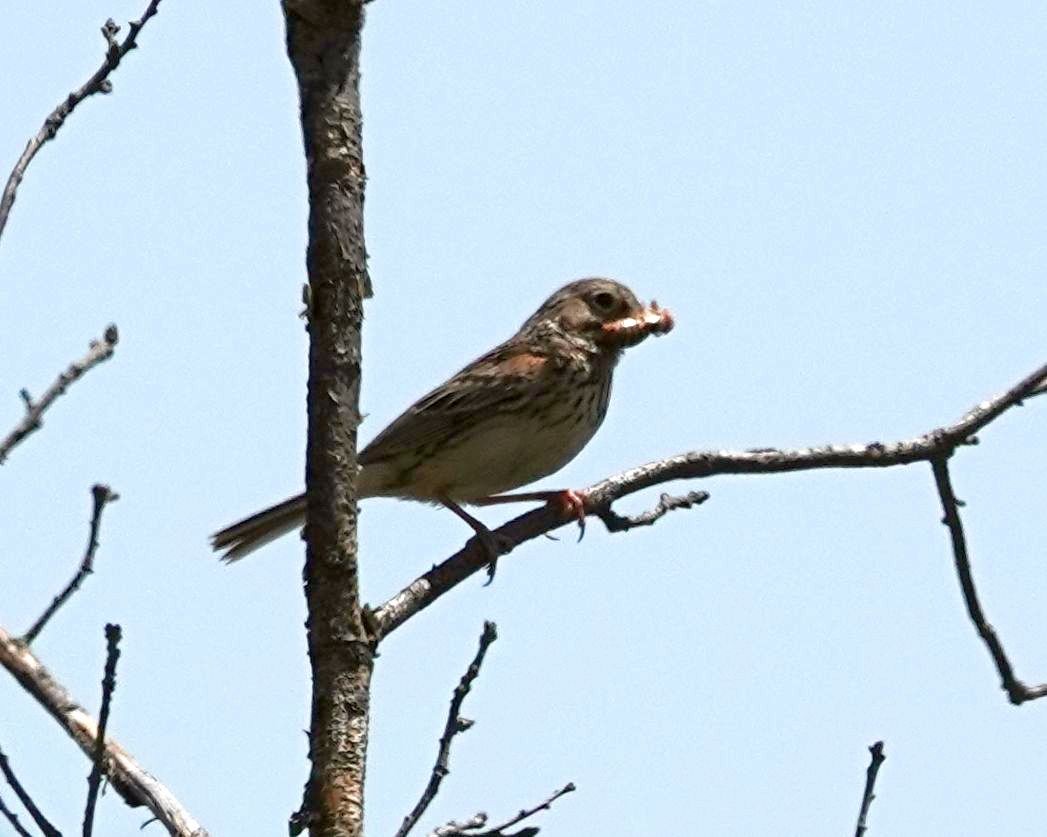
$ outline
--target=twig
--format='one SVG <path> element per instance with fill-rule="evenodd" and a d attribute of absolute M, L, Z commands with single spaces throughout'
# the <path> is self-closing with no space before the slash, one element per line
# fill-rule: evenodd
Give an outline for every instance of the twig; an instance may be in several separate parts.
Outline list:
<path fill-rule="evenodd" d="M 553 802 L 565 795 L 577 789 L 573 782 L 569 782 L 545 800 L 532 808 L 520 810 L 516 815 L 488 831 L 479 833 L 476 837 L 510 837 L 504 833 L 508 828 L 512 827 L 526 819 L 543 810 L 549 810 Z M 538 828 L 526 829 L 511 837 L 524 837 L 529 833 L 538 834 Z"/>
<path fill-rule="evenodd" d="M 871 755 L 871 760 L 866 772 L 866 780 L 856 830 L 856 837 L 863 837 L 867 829 L 866 822 L 868 813 L 872 802 L 875 797 L 874 788 L 879 769 L 886 757 L 883 752 L 883 741 L 877 741 L 868 748 Z"/>
<path fill-rule="evenodd" d="M 913 439 L 889 443 L 874 442 L 863 445 L 835 445 L 789 450 L 769 448 L 744 451 L 694 451 L 652 462 L 609 477 L 584 490 L 587 512 L 599 516 L 620 498 L 661 483 L 679 479 L 694 479 L 729 474 L 779 473 L 832 468 L 881 468 L 911 464 L 947 456 L 960 445 L 975 443 L 974 434 L 1047 383 L 1047 365 L 1042 366 L 1003 394 L 977 405 L 956 422 Z M 375 610 L 374 618 L 380 637 L 388 634 L 470 576 L 486 567 L 490 560 L 486 552 L 469 545 L 419 577 Z M 504 524 L 495 533 L 500 543 L 517 546 L 572 522 L 547 506 L 526 513 Z"/>
<path fill-rule="evenodd" d="M 711 495 L 706 491 L 693 491 L 683 496 L 673 496 L 666 493 L 661 494 L 658 503 L 654 509 L 634 516 L 622 516 L 608 506 L 597 510 L 593 513 L 600 518 L 609 532 L 615 533 L 641 526 L 651 526 L 670 511 L 680 509 L 689 509 L 708 500 Z"/>
<path fill-rule="evenodd" d="M 103 484 L 97 484 L 92 487 L 93 509 L 89 531 L 89 538 L 85 553 L 78 570 L 66 587 L 56 596 L 44 612 L 24 635 L 22 639 L 27 645 L 32 643 L 53 616 L 82 584 L 87 575 L 92 574 L 94 557 L 99 545 L 98 536 L 102 512 L 107 504 L 118 499 L 119 495 Z"/>
<path fill-rule="evenodd" d="M 50 822 L 42 812 L 14 774 L 6 755 L 0 749 L 0 770 L 16 795 L 45 837 L 61 837 L 60 833 Z M 11 823 L 17 824 L 17 817 Z M 8 817 L 10 821 L 13 814 Z M 23 830 L 19 833 L 27 833 Z"/>
<path fill-rule="evenodd" d="M 428 837 L 458 837 L 465 832 L 478 830 L 486 825 L 488 817 L 486 813 L 479 812 L 472 817 L 461 822 L 455 821 L 451 821 L 442 826 L 438 827 L 429 833 Z"/>
<path fill-rule="evenodd" d="M 94 748 L 92 769 L 88 778 L 88 787 L 83 826 L 83 837 L 92 837 L 96 803 L 104 767 L 103 763 L 105 754 L 105 736 L 113 693 L 116 687 L 116 667 L 120 654 L 118 645 L 122 637 L 122 631 L 120 625 L 111 623 L 104 626 L 107 645 L 107 654 L 102 683 L 102 696 L 96 740 Z"/>
<path fill-rule="evenodd" d="M 1012 666 L 992 625 L 987 621 L 979 601 L 972 574 L 966 542 L 959 510 L 961 503 L 955 496 L 952 486 L 946 457 L 932 459 L 931 465 L 944 514 L 942 522 L 949 528 L 956 569 L 969 616 L 980 636 L 988 648 L 1002 680 L 1002 688 L 1007 692 L 1010 702 L 1016 705 L 1047 695 L 1047 684 L 1030 687 L 1015 677 Z"/>
<path fill-rule="evenodd" d="M 93 758 L 95 745 L 98 739 L 98 725 L 94 719 L 50 673 L 26 645 L 0 628 L 0 665 L 9 671 L 15 679 L 58 723 L 89 758 Z M 146 806 L 171 835 L 179 837 L 207 837 L 207 832 L 160 781 L 147 771 L 111 736 L 106 736 L 103 768 L 111 785 L 130 807 Z"/>
<path fill-rule="evenodd" d="M 100 29 L 107 44 L 106 53 L 102 64 L 84 85 L 68 94 L 47 117 L 37 134 L 30 139 L 10 174 L 0 199 L 0 236 L 2 234 L 15 201 L 17 190 L 29 165 L 41 147 L 55 136 L 73 110 L 85 99 L 97 93 L 107 94 L 113 90 L 108 77 L 119 65 L 126 54 L 137 46 L 137 37 L 148 20 L 155 15 L 161 0 L 152 0 L 139 20 L 130 22 L 128 34 L 122 43 L 115 39 L 121 28 L 110 18 Z"/>
<path fill-rule="evenodd" d="M 561 797 L 576 790 L 574 783 L 569 782 L 545 800 L 534 807 L 520 810 L 517 814 L 502 823 L 484 831 L 477 831 L 487 824 L 487 815 L 481 812 L 463 823 L 451 822 L 432 831 L 428 837 L 533 837 L 539 833 L 538 827 L 528 827 L 509 835 L 506 831 L 537 813 L 544 810 L 549 810 L 554 802 Z"/>
<path fill-rule="evenodd" d="M 9 822 L 19 837 L 33 837 L 21 824 L 18 818 L 6 805 L 0 796 L 0 812 Z"/>
<path fill-rule="evenodd" d="M 43 414 L 59 396 L 65 392 L 68 386 L 77 380 L 92 368 L 110 358 L 118 341 L 118 332 L 115 325 L 110 324 L 106 329 L 101 340 L 91 342 L 89 350 L 84 357 L 74 362 L 55 380 L 38 401 L 34 402 L 27 390 L 23 389 L 19 394 L 26 406 L 25 416 L 0 444 L 0 464 L 2 464 L 13 448 L 41 426 Z"/>
<path fill-rule="evenodd" d="M 405 818 L 395 837 L 405 837 L 416 824 L 437 794 L 442 780 L 449 772 L 449 758 L 451 743 L 456 735 L 467 730 L 473 725 L 472 721 L 460 716 L 461 707 L 473 684 L 478 675 L 489 646 L 498 638 L 495 622 L 485 621 L 477 652 L 453 693 L 443 733 L 439 740 L 438 754 L 425 790 L 413 809 Z"/>

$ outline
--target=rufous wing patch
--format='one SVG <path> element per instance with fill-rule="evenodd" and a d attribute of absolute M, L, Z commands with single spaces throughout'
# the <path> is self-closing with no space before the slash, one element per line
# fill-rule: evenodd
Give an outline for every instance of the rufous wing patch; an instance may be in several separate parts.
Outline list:
<path fill-rule="evenodd" d="M 498 362 L 497 366 L 500 373 L 530 377 L 538 376 L 548 361 L 548 357 L 527 352 L 520 352 L 512 355 Z"/>

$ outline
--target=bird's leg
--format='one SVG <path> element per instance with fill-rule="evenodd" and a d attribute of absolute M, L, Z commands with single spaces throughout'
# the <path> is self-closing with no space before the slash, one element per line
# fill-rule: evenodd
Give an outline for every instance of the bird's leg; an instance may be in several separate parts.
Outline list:
<path fill-rule="evenodd" d="M 559 512 L 562 517 L 576 519 L 580 530 L 578 539 L 580 542 L 585 532 L 586 502 L 585 492 L 568 489 L 568 490 L 527 492 L 492 496 L 471 501 L 474 505 L 487 505 L 517 502 L 539 501 L 547 503 L 550 507 Z"/>
<path fill-rule="evenodd" d="M 487 553 L 490 559 L 488 566 L 488 584 L 492 583 L 496 570 L 497 559 L 508 552 L 516 545 L 509 539 L 498 535 L 491 531 L 487 526 L 464 510 L 460 505 L 447 497 L 441 497 L 440 503 L 457 515 L 473 529 L 480 544 Z"/>

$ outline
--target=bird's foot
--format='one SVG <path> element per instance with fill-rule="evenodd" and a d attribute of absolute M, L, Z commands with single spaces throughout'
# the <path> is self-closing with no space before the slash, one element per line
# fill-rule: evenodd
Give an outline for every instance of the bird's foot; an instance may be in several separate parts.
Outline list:
<path fill-rule="evenodd" d="M 529 492 L 491 496 L 470 501 L 477 505 L 488 505 L 521 502 L 544 501 L 550 509 L 566 520 L 576 519 L 580 527 L 579 542 L 584 535 L 587 497 L 584 491 L 565 489 L 567 490 Z"/>
<path fill-rule="evenodd" d="M 508 553 L 517 545 L 510 538 L 492 531 L 486 527 L 475 528 L 475 537 L 480 547 L 486 554 L 489 559 L 487 566 L 487 580 L 484 586 L 489 586 L 493 581 L 496 573 L 498 557 Z"/>
<path fill-rule="evenodd" d="M 552 492 L 547 501 L 548 505 L 565 519 L 575 519 L 579 526 L 579 532 L 578 541 L 580 542 L 584 536 L 586 523 L 586 494 L 582 491 L 569 489 L 557 492 Z"/>

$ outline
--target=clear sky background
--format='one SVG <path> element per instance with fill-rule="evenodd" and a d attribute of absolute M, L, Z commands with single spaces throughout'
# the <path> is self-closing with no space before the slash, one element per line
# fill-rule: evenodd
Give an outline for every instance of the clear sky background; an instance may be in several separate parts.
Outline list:
<path fill-rule="evenodd" d="M 1047 7 L 1040 3 L 432 2 L 376 0 L 369 7 L 363 59 L 368 243 L 375 295 L 366 306 L 362 442 L 418 396 L 513 331 L 554 288 L 581 275 L 610 274 L 675 311 L 677 330 L 626 355 L 602 432 L 548 487 L 582 486 L 629 466 L 685 450 L 896 440 L 942 425 L 1034 369 L 1047 354 Z M 296 95 L 278 3 L 165 1 L 105 97 L 86 102 L 31 167 L 0 245 L 0 432 L 21 418 L 20 387 L 38 393 L 113 320 L 122 334 L 116 357 L 76 386 L 0 470 L 0 625 L 22 632 L 75 570 L 86 539 L 92 482 L 109 482 L 123 497 L 106 512 L 96 572 L 33 647 L 74 695 L 97 712 L 106 620 L 126 631 L 110 730 L 216 835 L 283 835 L 305 780 L 309 694 L 299 540 L 289 537 L 235 568 L 219 565 L 206 544 L 211 531 L 302 486 L 307 340 L 299 318 L 307 209 Z M 469 580 L 385 642 L 375 670 L 368 786 L 368 835 L 392 834 L 426 782 L 452 689 L 472 655 L 485 617 L 501 630 L 464 713 L 478 724 L 454 744 L 451 776 L 418 833 L 481 809 L 501 818 L 572 779 L 579 788 L 539 820 L 545 835 L 852 834 L 871 742 L 882 737 L 887 749 L 869 835 L 1042 835 L 1047 806 L 1047 701 L 1012 708 L 964 611 L 929 466 L 722 479 L 672 488 L 711 490 L 709 503 L 634 533 L 532 541 L 503 562 L 493 588 Z M 984 603 L 1022 678 L 1047 680 L 1047 403 L 1033 402 L 992 425 L 952 466 Z M 50 109 L 99 65 L 104 18 L 137 18 L 145 0 L 6 4 L 0 156 L 4 176 Z M 0 679 L 0 744 L 43 807 L 68 834 L 78 832 L 89 763 L 50 719 L 4 674 Z M 364 598 L 375 604 L 460 547 L 469 533 L 452 514 L 418 505 L 375 499 L 361 507 Z M 100 834 L 133 836 L 146 816 L 108 793 L 99 807 Z M 658 490 L 620 504 L 624 512 L 652 506 Z M 481 511 L 492 526 L 522 509 Z"/>

